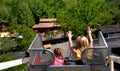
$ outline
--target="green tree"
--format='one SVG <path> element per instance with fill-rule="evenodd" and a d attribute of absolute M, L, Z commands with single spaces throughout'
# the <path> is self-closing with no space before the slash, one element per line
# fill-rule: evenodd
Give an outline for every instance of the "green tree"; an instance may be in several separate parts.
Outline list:
<path fill-rule="evenodd" d="M 19 49 L 17 50 L 27 50 L 29 47 L 35 36 L 36 32 L 34 31 L 30 28 L 24 25 L 21 25 L 20 24 L 19 29 L 23 29 L 21 30 L 16 30 L 20 33 L 18 34 L 24 37 L 22 38 L 18 38 L 17 40 L 18 44 L 17 48 Z"/>
<path fill-rule="evenodd" d="M 11 50 L 15 47 L 17 46 L 17 45 L 16 41 L 15 41 L 8 37 L 9 38 L 0 38 L 0 52 L 1 50 L 4 54 L 5 53 Z"/>
<path fill-rule="evenodd" d="M 35 23 L 34 20 L 32 13 L 27 3 L 26 3 L 22 1 L 20 2 L 19 2 L 17 6 L 18 6 L 17 10 L 18 8 L 17 13 L 18 24 L 23 24 L 29 26 L 33 25 Z"/>
<path fill-rule="evenodd" d="M 108 2 L 104 0 L 74 0 L 76 1 L 70 0 L 68 1 L 66 0 L 66 6 L 65 10 L 62 10 L 60 14 L 57 15 L 59 20 L 59 22 L 65 30 L 71 30 L 78 34 L 84 34 L 85 29 L 88 25 L 92 26 L 97 27 L 98 24 L 112 24 L 114 22 L 113 17 L 114 19 L 114 14 L 111 14 L 115 11 L 119 12 L 116 6 L 114 5 L 115 3 L 111 1 L 109 2 Z"/>
<path fill-rule="evenodd" d="M 7 22 L 10 16 L 10 7 L 6 4 L 8 4 L 7 0 L 1 0 L 0 3 L 0 8 L 1 6 L 0 11 L 0 22 Z"/>
<path fill-rule="evenodd" d="M 120 1 L 118 0 L 109 0 L 112 1 L 113 6 L 116 6 L 118 8 L 116 9 L 117 8 L 112 9 L 112 12 L 111 12 L 114 16 L 113 21 L 114 19 L 114 23 L 112 24 L 120 23 Z"/>

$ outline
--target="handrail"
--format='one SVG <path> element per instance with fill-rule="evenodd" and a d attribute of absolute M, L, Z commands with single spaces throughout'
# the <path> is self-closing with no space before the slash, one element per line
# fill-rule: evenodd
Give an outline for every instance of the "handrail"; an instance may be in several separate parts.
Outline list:
<path fill-rule="evenodd" d="M 118 63 L 119 65 L 120 63 L 120 56 L 113 55 L 109 55 L 108 58 L 107 63 L 106 63 L 107 65 L 109 61 L 110 67 L 110 71 L 114 71 L 114 62 Z"/>
<path fill-rule="evenodd" d="M 29 57 L 27 58 L 23 58 L 15 60 L 13 60 L 5 62 L 0 63 L 0 70 L 1 70 L 12 67 L 19 65 L 24 64 L 29 62 Z"/>
<path fill-rule="evenodd" d="M 98 37 L 99 43 L 98 41 L 99 45 L 100 46 L 106 46 L 108 49 L 108 45 L 103 35 L 102 31 L 99 31 L 99 36 Z M 100 40 L 100 38 L 101 38 L 101 39 Z"/>
<path fill-rule="evenodd" d="M 43 45 L 42 40 L 40 34 L 41 33 L 37 33 L 29 47 L 28 50 L 32 48 L 43 48 Z"/>

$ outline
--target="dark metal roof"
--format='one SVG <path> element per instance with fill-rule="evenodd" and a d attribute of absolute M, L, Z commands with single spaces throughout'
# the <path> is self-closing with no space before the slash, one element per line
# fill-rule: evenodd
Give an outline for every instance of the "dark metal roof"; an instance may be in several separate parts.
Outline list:
<path fill-rule="evenodd" d="M 99 29 L 104 33 L 109 33 L 116 32 L 120 32 L 120 25 L 118 24 L 116 25 L 107 25 L 99 26 Z"/>

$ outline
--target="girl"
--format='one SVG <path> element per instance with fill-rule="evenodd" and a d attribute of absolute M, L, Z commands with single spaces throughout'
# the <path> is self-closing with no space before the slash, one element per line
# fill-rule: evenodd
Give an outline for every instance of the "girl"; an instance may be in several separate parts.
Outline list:
<path fill-rule="evenodd" d="M 68 33 L 69 44 L 69 48 L 70 48 L 75 58 L 76 63 L 77 65 L 81 64 L 85 64 L 81 61 L 81 52 L 82 52 L 84 48 L 91 47 L 93 46 L 93 39 L 91 34 L 91 30 L 89 26 L 87 29 L 87 35 L 88 33 L 89 42 L 88 39 L 84 36 L 78 36 L 76 39 L 76 46 L 77 47 L 73 48 L 72 36 L 72 32 L 70 30 Z"/>
<path fill-rule="evenodd" d="M 64 65 L 65 61 L 60 48 L 56 48 L 54 49 L 55 59 L 53 65 L 57 65 L 56 66 L 60 65 Z"/>

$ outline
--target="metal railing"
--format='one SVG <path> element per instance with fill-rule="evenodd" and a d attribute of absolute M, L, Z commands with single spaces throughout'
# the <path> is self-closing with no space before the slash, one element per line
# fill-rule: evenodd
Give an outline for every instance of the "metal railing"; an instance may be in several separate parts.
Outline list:
<path fill-rule="evenodd" d="M 114 71 L 114 62 L 118 63 L 119 65 L 120 63 L 120 56 L 110 55 L 109 54 L 106 64 L 106 66 L 109 62 L 110 71 Z"/>

